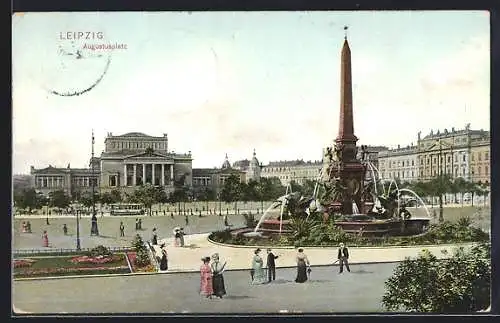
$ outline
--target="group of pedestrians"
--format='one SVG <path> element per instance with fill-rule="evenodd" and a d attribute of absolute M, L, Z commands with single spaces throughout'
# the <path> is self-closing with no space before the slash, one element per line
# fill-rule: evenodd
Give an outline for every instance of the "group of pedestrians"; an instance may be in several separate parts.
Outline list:
<path fill-rule="evenodd" d="M 274 254 L 271 249 L 267 249 L 267 259 L 266 263 L 267 271 L 267 276 L 266 278 L 264 267 L 264 261 L 260 254 L 262 249 L 258 248 L 254 252 L 254 256 L 252 260 L 251 271 L 250 270 L 251 278 L 251 284 L 262 284 L 270 282 L 275 279 L 276 275 L 276 270 L 275 261 L 279 256 Z"/>
<path fill-rule="evenodd" d="M 258 248 L 254 251 L 254 255 L 252 261 L 250 273 L 251 277 L 251 284 L 255 285 L 269 283 L 275 280 L 276 274 L 276 266 L 275 261 L 279 256 L 274 254 L 271 249 L 267 249 L 267 259 L 266 263 L 267 271 L 267 278 L 265 272 L 264 261 L 260 254 L 262 249 Z M 296 283 L 303 283 L 308 280 L 312 271 L 310 262 L 303 248 L 299 248 L 296 256 L 297 274 L 295 280 Z M 337 258 L 334 264 L 339 262 L 339 274 L 343 273 L 344 265 L 349 273 L 350 269 L 348 261 L 349 257 L 349 252 L 347 247 L 342 243 L 340 243 L 337 254 Z"/>
<path fill-rule="evenodd" d="M 201 259 L 203 263 L 200 268 L 200 274 L 201 278 L 200 287 L 200 295 L 210 298 L 214 296 L 222 299 L 226 292 L 223 274 L 225 270 L 226 262 L 221 265 L 219 254 L 215 253 L 210 257 L 205 257 Z"/>

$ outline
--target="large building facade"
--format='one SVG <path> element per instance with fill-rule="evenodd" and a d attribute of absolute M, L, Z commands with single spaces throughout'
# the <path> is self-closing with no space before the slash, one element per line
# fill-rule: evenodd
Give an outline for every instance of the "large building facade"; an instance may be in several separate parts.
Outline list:
<path fill-rule="evenodd" d="M 411 145 L 403 148 L 392 149 L 379 152 L 379 170 L 382 178 L 391 179 L 399 179 L 403 181 L 428 181 L 440 174 L 448 174 L 454 179 L 460 177 L 472 182 L 490 184 L 490 132 L 483 130 L 471 130 L 469 124 L 463 129 L 454 129 L 434 132 L 433 130 L 423 138 L 419 132 L 416 146 Z"/>
<path fill-rule="evenodd" d="M 99 169 L 94 169 L 93 173 L 91 168 L 71 168 L 69 163 L 66 168 L 53 167 L 52 165 L 41 169 L 35 169 L 32 165 L 30 170 L 31 176 L 31 187 L 42 194 L 47 195 L 52 191 L 63 190 L 68 196 L 74 196 L 81 192 L 90 192 L 93 184 L 95 188 L 99 186 Z"/>
<path fill-rule="evenodd" d="M 168 150 L 168 138 L 167 133 L 160 137 L 156 137 L 136 132 L 115 136 L 109 132 L 105 140 L 105 151 L 101 154 L 100 161 L 100 184 L 101 190 L 108 190 L 118 188 L 125 191 L 132 191 L 138 186 L 146 184 L 151 184 L 155 186 L 162 186 L 168 191 L 173 191 L 176 186 L 192 187 L 192 159 L 191 152 L 184 154 L 180 154 Z"/>
<path fill-rule="evenodd" d="M 402 181 L 412 182 L 413 181 L 417 181 L 419 177 L 418 156 L 418 151 L 417 146 L 410 145 L 405 147 L 399 147 L 396 149 L 381 151 L 378 154 L 379 175 L 381 178 L 390 179 L 398 178 Z"/>
<path fill-rule="evenodd" d="M 192 159 L 191 152 L 180 154 L 168 150 L 168 138 L 166 134 L 160 137 L 156 137 L 136 132 L 126 134 L 115 136 L 110 132 L 105 139 L 105 148 L 100 157 L 95 157 L 91 162 L 89 168 L 71 168 L 69 164 L 66 168 L 49 167 L 41 169 L 31 167 L 32 187 L 45 194 L 55 190 L 63 190 L 69 194 L 90 190 L 93 182 L 96 188 L 102 192 L 117 189 L 123 192 L 131 192 L 137 187 L 147 183 L 157 186 L 163 186 L 168 193 L 180 186 L 192 188 Z"/>
<path fill-rule="evenodd" d="M 293 181 L 298 184 L 302 185 L 308 180 L 317 180 L 323 165 L 322 161 L 310 161 L 297 160 L 293 161 L 278 161 L 270 162 L 262 168 L 261 177 L 267 178 L 271 178 L 275 177 L 280 179 L 283 186 L 289 185 Z"/>

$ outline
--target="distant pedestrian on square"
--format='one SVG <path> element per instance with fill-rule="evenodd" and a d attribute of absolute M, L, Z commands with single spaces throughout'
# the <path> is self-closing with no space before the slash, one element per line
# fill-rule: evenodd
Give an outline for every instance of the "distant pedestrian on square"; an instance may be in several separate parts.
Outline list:
<path fill-rule="evenodd" d="M 63 229 L 64 235 L 67 235 L 68 231 L 67 225 L 65 224 L 63 224 Z"/>
<path fill-rule="evenodd" d="M 229 229 L 230 227 L 230 225 L 228 221 L 228 216 L 226 215 L 224 215 L 224 224 L 226 229 Z"/>
<path fill-rule="evenodd" d="M 27 221 L 26 223 L 27 233 L 32 233 L 31 226 L 31 225 L 30 221 Z"/>
<path fill-rule="evenodd" d="M 27 224 L 24 220 L 21 225 L 21 232 L 23 233 L 27 233 Z"/>
<path fill-rule="evenodd" d="M 219 255 L 220 254 L 216 253 L 212 256 L 212 262 L 211 266 L 212 274 L 212 279 L 214 295 L 222 299 L 226 292 L 224 280 L 223 273 L 225 271 L 225 267 L 226 263 L 222 264 L 220 262 Z"/>
<path fill-rule="evenodd" d="M 303 283 L 308 280 L 307 272 L 309 267 L 310 269 L 310 264 L 308 259 L 306 255 L 304 253 L 302 248 L 299 248 L 298 251 L 296 258 L 297 266 L 297 275 L 295 281 L 297 283 Z"/>
<path fill-rule="evenodd" d="M 213 293 L 214 294 L 212 278 L 212 271 L 210 265 L 209 266 L 210 261 L 210 257 L 205 257 L 201 259 L 203 263 L 200 268 L 200 295 L 204 296 L 208 298 L 212 298 Z"/>
<path fill-rule="evenodd" d="M 157 235 L 156 228 L 153 228 L 152 232 L 152 236 L 151 241 L 152 245 L 157 245 Z"/>
<path fill-rule="evenodd" d="M 185 235 L 183 227 L 182 229 L 181 227 L 179 232 L 180 236 L 180 246 L 183 247 L 185 246 L 185 242 L 184 237 Z"/>
<path fill-rule="evenodd" d="M 174 231 L 174 245 L 175 247 L 179 247 L 181 244 L 181 235 L 180 230 L 179 228 L 175 228 Z"/>
<path fill-rule="evenodd" d="M 185 215 L 185 225 L 188 226 L 189 224 L 189 220 L 188 215 Z"/>
<path fill-rule="evenodd" d="M 141 230 L 142 230 L 142 219 L 139 219 L 138 224 L 138 229 Z"/>
<path fill-rule="evenodd" d="M 267 250 L 267 262 L 268 280 L 270 283 L 272 279 L 274 281 L 276 276 L 276 272 L 275 259 L 277 259 L 279 256 L 273 254 L 272 250 L 269 247 Z"/>
<path fill-rule="evenodd" d="M 42 238 L 42 246 L 45 247 L 49 247 L 49 243 L 47 231 L 43 231 Z"/>
<path fill-rule="evenodd" d="M 260 255 L 261 250 L 262 249 L 258 248 L 254 251 L 254 256 L 252 260 L 252 270 L 253 268 L 254 276 L 252 282 L 253 285 L 266 283 L 265 272 L 263 266 L 263 260 L 261 256 Z"/>
<path fill-rule="evenodd" d="M 140 219 L 136 218 L 135 223 L 135 229 L 136 231 L 139 230 L 139 220 Z"/>
<path fill-rule="evenodd" d="M 120 237 L 124 237 L 125 236 L 124 231 L 125 228 L 124 227 L 123 222 L 120 222 L 120 228 L 119 226 L 120 232 Z"/>
<path fill-rule="evenodd" d="M 350 270 L 348 262 L 349 255 L 348 248 L 343 245 L 345 244 L 341 243 L 340 243 L 338 251 L 338 255 L 337 257 L 340 266 L 339 273 L 343 273 L 343 265 L 345 264 L 347 271 L 350 272 Z"/>

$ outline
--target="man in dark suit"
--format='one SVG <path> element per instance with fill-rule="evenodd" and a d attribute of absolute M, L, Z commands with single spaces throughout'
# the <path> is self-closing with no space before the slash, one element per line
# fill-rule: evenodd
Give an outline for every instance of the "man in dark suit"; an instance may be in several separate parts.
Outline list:
<path fill-rule="evenodd" d="M 340 243 L 338 251 L 338 259 L 340 267 L 339 274 L 343 272 L 343 268 L 344 264 L 345 264 L 347 271 L 350 272 L 349 264 L 348 263 L 349 253 L 347 247 L 345 247 L 343 243 Z"/>
<path fill-rule="evenodd" d="M 267 263 L 268 277 L 268 281 L 271 282 L 271 280 L 275 280 L 276 275 L 276 271 L 275 260 L 276 259 L 279 257 L 273 254 L 271 249 L 267 249 L 267 254 L 268 252 L 267 259 Z"/>

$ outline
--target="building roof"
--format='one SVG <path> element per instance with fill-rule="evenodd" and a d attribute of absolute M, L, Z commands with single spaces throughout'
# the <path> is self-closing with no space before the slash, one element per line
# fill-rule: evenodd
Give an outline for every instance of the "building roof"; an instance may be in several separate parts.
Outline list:
<path fill-rule="evenodd" d="M 153 137 L 140 132 L 130 132 L 125 134 L 114 136 L 112 137 Z"/>
<path fill-rule="evenodd" d="M 193 177 L 206 176 L 212 175 L 218 173 L 220 170 L 216 168 L 193 168 L 192 171 L 192 175 Z"/>
<path fill-rule="evenodd" d="M 287 167 L 293 166 L 297 166 L 318 165 L 322 165 L 322 161 L 307 161 L 307 162 L 303 160 L 294 160 L 292 161 L 273 161 L 266 165 L 268 167 L 278 167 L 289 166 Z"/>
<path fill-rule="evenodd" d="M 35 169 L 33 166 L 31 169 L 31 174 L 55 174 L 60 173 L 58 174 L 75 173 L 92 173 L 92 170 L 89 168 L 70 168 L 54 167 L 51 165 L 47 166 L 49 167 L 39 169 Z M 94 169 L 94 173 L 98 173 L 99 171 Z"/>
<path fill-rule="evenodd" d="M 250 161 L 247 159 L 243 159 L 245 160 L 240 160 L 233 163 L 233 167 L 235 168 L 246 169 L 250 165 Z"/>

